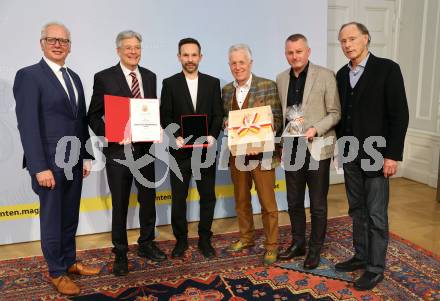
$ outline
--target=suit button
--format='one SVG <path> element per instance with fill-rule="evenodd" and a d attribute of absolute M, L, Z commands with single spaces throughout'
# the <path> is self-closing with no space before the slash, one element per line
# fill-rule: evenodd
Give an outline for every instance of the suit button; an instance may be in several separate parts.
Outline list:
<path fill-rule="evenodd" d="M 351 92 L 350 91 L 350 95 L 353 95 L 355 93 Z"/>
<path fill-rule="evenodd" d="M 351 118 L 351 116 L 347 116 L 347 119 L 350 120 Z"/>

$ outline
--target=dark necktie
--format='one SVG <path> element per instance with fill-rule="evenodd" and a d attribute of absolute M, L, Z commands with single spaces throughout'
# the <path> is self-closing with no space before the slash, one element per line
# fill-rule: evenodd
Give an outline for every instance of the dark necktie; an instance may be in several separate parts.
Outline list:
<path fill-rule="evenodd" d="M 77 107 L 75 95 L 72 83 L 70 78 L 67 72 L 66 68 L 63 67 L 59 69 L 62 73 L 63 78 L 65 82 L 68 92 L 68 94 L 71 106 L 74 113 L 76 116 L 77 111 Z"/>
<path fill-rule="evenodd" d="M 138 80 L 135 72 L 131 72 L 130 75 L 132 78 L 132 84 L 131 89 L 132 97 L 135 98 L 141 98 L 140 88 L 139 86 L 139 82 Z"/>

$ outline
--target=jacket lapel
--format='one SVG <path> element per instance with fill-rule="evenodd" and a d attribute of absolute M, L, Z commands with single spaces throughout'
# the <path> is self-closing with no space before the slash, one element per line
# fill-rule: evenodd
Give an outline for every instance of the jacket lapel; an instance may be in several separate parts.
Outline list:
<path fill-rule="evenodd" d="M 317 75 L 316 68 L 310 61 L 309 66 L 307 73 L 303 96 L 302 103 L 302 108 L 303 112 L 305 111 L 311 90 L 316 79 Z"/>
<path fill-rule="evenodd" d="M 204 83 L 204 78 L 203 74 L 199 72 L 198 75 L 198 79 L 197 94 L 196 107 L 195 112 L 200 114 L 202 106 L 203 105 L 202 102 L 204 99 L 204 97 L 203 96 L 205 91 L 204 91 L 203 87 L 205 86 Z"/>
<path fill-rule="evenodd" d="M 120 63 L 118 63 L 114 68 L 115 78 L 117 81 L 123 95 L 125 95 L 125 97 L 127 97 L 131 98 L 132 96 L 131 90 L 128 84 L 124 74 L 120 65 Z"/>
<path fill-rule="evenodd" d="M 71 113 L 75 115 L 72 109 L 72 108 L 69 97 L 59 80 L 53 71 L 49 66 L 44 60 L 45 59 L 41 59 L 40 64 L 42 68 L 46 74 L 49 79 L 58 91 L 60 93 L 64 96 L 64 102 L 66 107 Z"/>
<path fill-rule="evenodd" d="M 182 90 L 183 94 L 188 106 L 192 111 L 195 115 L 195 108 L 194 108 L 190 93 L 183 71 L 180 74 L 179 79 L 181 87 L 181 92 Z"/>
<path fill-rule="evenodd" d="M 139 66 L 138 68 L 141 75 L 141 78 L 143 90 L 143 98 L 151 98 L 151 96 L 149 96 L 153 94 L 151 90 L 152 88 L 148 80 L 146 79 L 148 78 L 145 71 L 144 71 L 142 67 Z"/>
<path fill-rule="evenodd" d="M 257 77 L 253 74 L 252 73 L 252 78 L 251 85 L 250 89 L 248 93 L 249 94 L 248 103 L 248 108 L 250 108 L 254 107 L 255 98 L 255 94 L 257 89 L 257 81 L 258 81 Z"/>
<path fill-rule="evenodd" d="M 338 85 L 340 88 L 341 96 L 340 94 L 341 108 L 344 109 L 344 104 L 346 101 L 347 92 L 347 88 L 349 84 L 349 68 L 346 66 L 345 66 L 341 74 L 342 80 L 341 78 L 341 82 L 338 81 Z"/>
<path fill-rule="evenodd" d="M 280 98 L 282 106 L 283 118 L 284 121 L 286 116 L 287 103 L 288 89 L 290 77 L 289 71 L 290 73 L 291 68 L 290 68 L 286 70 L 280 75 L 279 81 L 280 79 L 279 85 L 280 89 L 279 94 L 280 92 Z"/>
<path fill-rule="evenodd" d="M 79 78 L 78 78 L 75 76 L 73 71 L 69 68 L 67 68 L 71 79 L 74 86 L 77 92 L 77 110 L 74 114 L 76 115 L 74 116 L 78 116 L 81 109 L 82 110 L 83 109 L 82 104 L 82 99 L 84 99 L 83 90 L 81 89 L 81 85 L 79 82 Z M 85 112 L 85 107 L 84 110 Z"/>
<path fill-rule="evenodd" d="M 374 73 L 374 68 L 375 58 L 370 52 L 370 55 L 368 59 L 363 73 L 357 84 L 359 84 L 358 91 L 356 99 L 356 103 L 358 103 L 358 100 L 361 99 L 363 93 L 368 85 L 369 86 L 371 82 L 372 77 Z M 348 77 L 348 81 L 349 83 L 349 79 Z"/>

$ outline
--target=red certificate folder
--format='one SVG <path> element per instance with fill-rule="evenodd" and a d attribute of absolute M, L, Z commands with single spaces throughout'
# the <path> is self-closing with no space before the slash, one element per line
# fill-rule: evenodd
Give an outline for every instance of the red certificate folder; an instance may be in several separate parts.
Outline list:
<path fill-rule="evenodd" d="M 129 137 L 131 136 L 129 132 L 130 130 L 129 117 L 130 119 L 130 98 L 126 97 L 113 96 L 109 95 L 105 95 L 104 98 L 105 122 L 105 136 L 109 142 L 119 142 L 123 140 L 124 136 Z"/>
<path fill-rule="evenodd" d="M 208 147 L 208 143 L 206 140 L 202 143 L 195 144 L 195 139 L 202 137 L 208 137 L 208 129 L 207 114 L 197 114 L 193 115 L 181 115 L 181 136 L 185 139 L 191 136 L 193 137 L 182 147 L 185 148 Z"/>

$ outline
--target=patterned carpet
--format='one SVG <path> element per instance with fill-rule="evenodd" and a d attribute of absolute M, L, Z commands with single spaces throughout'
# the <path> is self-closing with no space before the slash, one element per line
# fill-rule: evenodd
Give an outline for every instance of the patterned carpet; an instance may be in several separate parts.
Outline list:
<path fill-rule="evenodd" d="M 202 301 L 225 300 L 352 300 L 440 300 L 440 258 L 402 239 L 395 235 L 391 235 L 387 258 L 388 267 L 385 274 L 385 280 L 370 292 L 358 292 L 352 288 L 352 282 L 360 273 L 337 273 L 332 269 L 335 263 L 352 255 L 351 242 L 351 220 L 347 216 L 329 220 L 328 233 L 320 268 L 306 274 L 301 267 L 303 257 L 287 262 L 280 262 L 267 268 L 262 265 L 262 231 L 257 231 L 257 246 L 234 255 L 230 254 L 226 249 L 230 242 L 238 238 L 238 233 L 217 235 L 212 239 L 219 256 L 212 260 L 205 260 L 197 249 L 197 239 L 190 239 L 190 248 L 183 259 L 171 259 L 161 263 L 156 263 L 136 257 L 136 246 L 130 246 L 129 258 L 130 272 L 127 277 L 114 277 L 111 273 L 112 254 L 110 248 L 83 251 L 78 253 L 79 259 L 88 264 L 103 266 L 101 275 L 94 277 L 73 277 L 82 290 L 82 294 L 73 300 L 198 300 Z M 68 300 L 58 294 L 48 282 L 45 263 L 42 257 L 31 257 L 19 259 L 0 261 L 0 300 Z M 280 228 L 280 239 L 282 247 L 290 243 L 290 227 L 285 226 Z M 173 247 L 174 241 L 160 242 L 160 246 L 168 255 Z"/>

